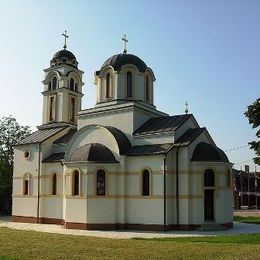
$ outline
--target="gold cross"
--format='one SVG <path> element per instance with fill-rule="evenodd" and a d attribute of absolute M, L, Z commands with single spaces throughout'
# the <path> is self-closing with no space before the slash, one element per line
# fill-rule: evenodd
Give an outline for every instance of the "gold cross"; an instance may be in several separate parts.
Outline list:
<path fill-rule="evenodd" d="M 126 44 L 128 41 L 126 38 L 126 34 L 124 34 L 122 38 L 123 44 L 123 53 L 127 53 Z"/>
<path fill-rule="evenodd" d="M 65 32 L 61 35 L 64 36 L 65 40 L 65 42 L 63 48 L 66 49 L 67 47 L 67 38 L 69 38 L 68 34 L 67 36 L 67 32 L 65 29 Z"/>

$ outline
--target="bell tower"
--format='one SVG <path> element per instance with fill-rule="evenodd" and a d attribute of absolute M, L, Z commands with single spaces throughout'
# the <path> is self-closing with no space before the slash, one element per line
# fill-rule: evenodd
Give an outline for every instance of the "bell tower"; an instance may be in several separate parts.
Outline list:
<path fill-rule="evenodd" d="M 67 50 L 67 40 L 68 36 L 66 31 L 61 35 L 65 37 L 64 38 L 65 43 L 64 44 L 63 49 L 54 54 L 54 55 L 50 62 L 50 67 L 44 70 L 45 74 L 43 82 L 44 86 L 44 89 L 42 93 L 43 97 L 43 116 L 42 121 L 43 125 L 48 124 L 55 123 L 59 123 L 76 124 L 76 116 L 79 110 L 81 110 L 81 101 L 83 96 L 82 91 L 82 87 L 84 84 L 82 81 L 82 76 L 84 72 L 78 69 L 78 63 L 76 58 L 73 53 Z"/>

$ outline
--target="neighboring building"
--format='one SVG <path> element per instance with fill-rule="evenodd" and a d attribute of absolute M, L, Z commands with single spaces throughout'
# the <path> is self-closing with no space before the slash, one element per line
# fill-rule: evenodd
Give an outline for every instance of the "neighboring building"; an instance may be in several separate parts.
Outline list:
<path fill-rule="evenodd" d="M 233 205 L 235 209 L 259 209 L 260 207 L 260 172 L 253 172 L 238 170 L 233 169 L 233 201 L 234 205 Z"/>
<path fill-rule="evenodd" d="M 232 205 L 231 164 L 223 151 L 216 146 L 206 128 L 201 128 L 192 114 L 175 115 L 171 116 L 157 110 L 154 104 L 154 72 L 140 58 L 125 51 L 109 58 L 95 74 L 95 84 L 98 91 L 95 108 L 81 110 L 82 89 L 83 85 L 82 78 L 83 71 L 79 70 L 77 60 L 73 53 L 67 50 L 65 45 L 63 50 L 56 52 L 50 63 L 50 67 L 45 70 L 43 97 L 43 121 L 38 130 L 17 144 L 15 151 L 13 183 L 13 221 L 22 222 L 63 224 L 66 228 L 85 229 L 144 229 L 151 230 L 194 229 L 211 224 L 216 227 L 232 227 Z"/>

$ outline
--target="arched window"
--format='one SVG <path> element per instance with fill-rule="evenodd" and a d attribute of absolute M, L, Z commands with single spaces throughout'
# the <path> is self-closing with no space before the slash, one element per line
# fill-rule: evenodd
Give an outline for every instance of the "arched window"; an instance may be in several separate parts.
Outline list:
<path fill-rule="evenodd" d="M 78 85 L 79 84 L 75 83 L 75 92 L 78 92 Z"/>
<path fill-rule="evenodd" d="M 97 175 L 96 182 L 97 180 L 96 187 L 97 195 L 100 196 L 104 196 L 105 194 L 105 171 L 103 170 L 99 170 L 97 171 Z"/>
<path fill-rule="evenodd" d="M 57 79 L 55 76 L 52 81 L 52 88 L 54 91 L 57 87 Z"/>
<path fill-rule="evenodd" d="M 48 84 L 48 90 L 50 91 L 52 86 L 51 85 L 51 80 Z"/>
<path fill-rule="evenodd" d="M 149 82 L 149 78 L 150 77 L 146 76 L 145 85 L 145 100 L 148 101 L 150 100 L 150 94 L 149 87 L 150 89 Z"/>
<path fill-rule="evenodd" d="M 209 169 L 205 171 L 204 176 L 204 186 L 207 187 L 211 187 L 215 186 L 215 179 L 214 172 L 210 169 Z"/>
<path fill-rule="evenodd" d="M 142 173 L 142 195 L 145 196 L 149 196 L 150 194 L 150 174 L 148 170 L 144 170 Z"/>
<path fill-rule="evenodd" d="M 79 195 L 79 184 L 80 186 L 79 177 L 79 171 L 75 170 L 77 171 L 74 171 L 72 178 L 72 195 L 77 196 L 75 195 Z"/>
<path fill-rule="evenodd" d="M 30 173 L 29 175 L 28 173 L 24 175 L 24 179 L 23 192 L 24 195 L 29 195 L 30 193 Z"/>
<path fill-rule="evenodd" d="M 132 93 L 133 95 L 132 90 L 132 74 L 131 72 L 127 72 L 127 97 L 132 97 Z"/>
<path fill-rule="evenodd" d="M 52 195 L 57 195 L 57 174 L 53 174 L 52 179 Z"/>
<path fill-rule="evenodd" d="M 74 91 L 74 79 L 72 77 L 70 80 L 70 90 Z"/>
<path fill-rule="evenodd" d="M 106 76 L 106 89 L 105 93 L 106 91 L 105 96 L 106 98 L 110 98 L 111 96 L 111 79 L 110 74 L 109 72 Z"/>

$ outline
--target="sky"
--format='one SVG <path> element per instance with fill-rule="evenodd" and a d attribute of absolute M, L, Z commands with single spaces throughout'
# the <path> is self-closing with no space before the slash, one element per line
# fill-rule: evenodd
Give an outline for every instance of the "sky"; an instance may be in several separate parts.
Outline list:
<path fill-rule="evenodd" d="M 67 49 L 74 53 L 79 63 L 79 68 L 84 71 L 84 95 L 82 109 L 94 107 L 96 99 L 96 90 L 93 81 L 94 72 L 99 69 L 107 58 L 122 51 L 122 35 L 126 33 L 128 40 L 127 48 L 129 53 L 139 56 L 154 72 L 156 79 L 154 86 L 154 101 L 157 109 L 172 115 L 184 113 L 186 100 L 189 105 L 189 113 L 193 113 L 201 127 L 206 127 L 217 145 L 225 151 L 238 147 L 244 147 L 227 152 L 230 161 L 234 164 L 234 168 L 239 169 L 246 164 L 250 165 L 250 170 L 254 172 L 255 166 L 252 160 L 254 153 L 246 144 L 255 138 L 256 130 L 252 129 L 244 113 L 249 105 L 260 97 L 260 1 L 256 0 L 247 1 L 241 0 L 220 0 L 216 1 L 206 0 L 133 0 L 129 1 L 117 0 L 47 0 L 43 1 L 23 0 L 2 0 L 0 11 L 0 72 L 1 79 L 0 88 L 0 117 L 12 115 L 22 125 L 28 125 L 34 130 L 41 124 L 42 114 L 43 69 L 48 68 L 52 56 L 63 47 L 64 40 L 61 35 L 66 29 L 69 36 Z M 256 168 L 260 172 L 260 165 Z"/>

